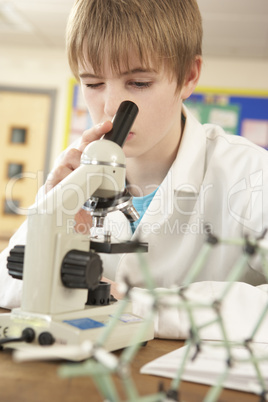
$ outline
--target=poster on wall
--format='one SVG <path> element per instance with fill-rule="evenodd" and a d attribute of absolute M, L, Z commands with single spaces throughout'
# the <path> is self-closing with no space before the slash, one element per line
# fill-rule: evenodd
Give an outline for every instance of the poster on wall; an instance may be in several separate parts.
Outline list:
<path fill-rule="evenodd" d="M 220 125 L 225 131 L 231 134 L 240 135 L 260 146 L 268 150 L 268 91 L 254 91 L 205 88 L 197 88 L 197 89 L 185 103 L 185 104 L 202 124 L 209 123 Z"/>
<path fill-rule="evenodd" d="M 239 90 L 219 88 L 204 88 L 198 87 L 194 93 L 184 103 L 202 124 L 210 123 L 219 125 L 228 133 L 234 135 L 240 135 L 260 146 L 268 150 L 268 91 L 257 91 Z M 92 126 L 92 121 L 85 105 L 79 84 L 72 78 L 69 83 L 69 90 L 67 110 L 66 128 L 64 139 L 64 148 L 81 136 L 84 131 Z"/>
<path fill-rule="evenodd" d="M 81 137 L 82 133 L 93 125 L 92 121 L 85 104 L 82 94 L 80 86 L 75 79 L 70 79 L 69 84 L 68 92 L 67 111 L 67 116 L 66 120 L 64 140 L 63 147 L 64 149 L 69 145 Z"/>

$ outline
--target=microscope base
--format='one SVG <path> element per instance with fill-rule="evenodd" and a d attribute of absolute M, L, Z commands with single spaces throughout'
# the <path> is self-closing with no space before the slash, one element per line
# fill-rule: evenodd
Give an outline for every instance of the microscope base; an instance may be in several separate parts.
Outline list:
<path fill-rule="evenodd" d="M 14 309 L 9 313 L 0 315 L 0 339 L 7 338 L 19 337 L 25 328 L 32 328 L 36 334 L 34 342 L 30 344 L 23 342 L 13 342 L 2 345 L 12 349 L 25 350 L 29 349 L 34 346 L 44 349 L 40 344 L 50 348 L 57 347 L 54 345 L 81 345 L 84 341 L 88 340 L 94 344 L 96 344 L 105 329 L 110 318 L 115 314 L 118 307 L 119 301 L 106 306 L 86 306 L 84 310 L 53 315 L 49 315 L 25 312 L 20 309 Z M 112 351 L 127 347 L 135 342 L 135 333 L 145 324 L 145 320 L 131 313 L 131 302 L 128 306 L 117 322 L 115 327 L 108 337 L 103 346 L 105 350 Z M 153 339 L 154 335 L 153 321 L 147 328 L 139 344 Z M 84 356 L 78 354 L 70 360 L 83 360 Z M 53 341 L 53 346 L 50 346 L 50 340 Z"/>

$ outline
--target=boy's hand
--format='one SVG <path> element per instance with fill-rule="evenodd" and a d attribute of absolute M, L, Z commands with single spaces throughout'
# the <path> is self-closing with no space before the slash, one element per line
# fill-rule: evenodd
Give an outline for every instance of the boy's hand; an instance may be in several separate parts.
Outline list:
<path fill-rule="evenodd" d="M 80 165 L 81 154 L 87 145 L 92 142 L 101 138 L 101 137 L 112 129 L 112 123 L 109 121 L 102 123 L 89 129 L 84 132 L 81 139 L 81 143 L 78 149 L 73 148 L 68 151 L 65 155 L 61 163 L 49 176 L 45 184 L 45 190 L 46 194 L 49 191 L 59 183 Z"/>
<path fill-rule="evenodd" d="M 67 151 L 61 163 L 49 176 L 45 184 L 45 194 L 53 188 L 77 168 L 80 164 L 81 155 L 87 145 L 92 142 L 101 138 L 101 137 L 112 129 L 112 122 L 107 121 L 85 131 L 82 136 L 80 145 L 78 149 L 73 148 Z M 75 228 L 76 231 L 84 234 L 88 233 L 92 224 L 92 219 L 90 213 L 82 209 L 76 214 L 75 219 L 76 223 Z"/>

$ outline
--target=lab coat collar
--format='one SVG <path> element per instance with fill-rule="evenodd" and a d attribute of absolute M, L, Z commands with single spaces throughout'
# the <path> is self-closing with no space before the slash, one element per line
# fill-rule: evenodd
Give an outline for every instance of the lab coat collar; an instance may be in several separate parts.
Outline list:
<path fill-rule="evenodd" d="M 148 224 L 148 228 L 156 223 L 161 225 L 172 215 L 174 208 L 174 198 L 179 197 L 181 203 L 184 199 L 185 203 L 183 209 L 184 211 L 193 207 L 193 203 L 200 190 L 203 180 L 205 167 L 206 149 L 206 134 L 201 124 L 192 115 L 187 108 L 183 106 L 182 112 L 186 119 L 183 136 L 181 142 L 177 156 L 164 180 L 160 186 L 142 219 L 142 223 Z M 147 237 L 142 230 L 141 225 L 138 226 L 133 236 L 127 219 L 121 212 L 116 212 L 111 214 L 117 225 L 116 229 L 120 229 L 117 234 L 116 231 L 110 230 L 121 240 L 126 240 L 138 238 L 146 241 Z M 108 219 L 110 222 L 110 217 L 108 213 Z"/>
<path fill-rule="evenodd" d="M 185 117 L 185 126 L 177 156 L 169 172 L 171 176 L 173 191 L 174 189 L 175 195 L 177 192 L 194 193 L 198 194 L 204 177 L 206 152 L 206 134 L 203 127 L 195 118 L 183 104 L 182 112 Z"/>
<path fill-rule="evenodd" d="M 189 212 L 189 217 L 195 204 L 203 182 L 205 168 L 206 150 L 206 134 L 202 125 L 191 114 L 186 107 L 183 107 L 182 112 L 186 119 L 183 135 L 177 156 L 164 180 L 160 186 L 143 217 L 142 222 L 148 224 L 151 228 L 157 221 L 157 225 L 161 225 L 170 218 L 174 211 L 174 206 L 178 201 L 185 211 Z M 141 234 L 141 229 L 140 224 L 137 228 L 133 238 L 137 237 L 144 238 Z"/>

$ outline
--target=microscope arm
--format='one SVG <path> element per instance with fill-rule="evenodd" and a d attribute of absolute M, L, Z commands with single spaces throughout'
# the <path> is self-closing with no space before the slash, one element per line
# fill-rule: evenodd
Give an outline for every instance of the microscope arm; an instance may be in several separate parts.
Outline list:
<path fill-rule="evenodd" d="M 113 121 L 113 129 L 101 140 L 90 143 L 85 149 L 81 157 L 81 165 L 57 185 L 33 208 L 29 210 L 28 219 L 28 230 L 24 260 L 23 273 L 22 311 L 50 315 L 83 309 L 87 298 L 87 289 L 75 289 L 67 287 L 63 282 L 61 267 L 66 256 L 71 249 L 89 253 L 90 241 L 88 236 L 79 234 L 74 231 L 74 219 L 76 214 L 91 196 L 102 198 L 112 198 L 122 193 L 125 187 L 125 175 L 126 161 L 122 147 L 135 118 L 138 112 L 138 108 L 133 102 L 125 101 L 120 105 Z M 78 271 L 74 265 L 75 276 Z"/>
<path fill-rule="evenodd" d="M 27 240 L 24 259 L 22 309 L 27 311 L 45 314 L 51 314 L 83 309 L 87 298 L 87 289 L 70 289 L 65 287 L 61 280 L 60 269 L 65 255 L 71 250 L 79 250 L 88 252 L 90 247 L 90 240 L 88 236 L 79 234 L 74 231 L 73 224 L 76 213 L 80 210 L 87 199 L 93 195 L 110 196 L 122 192 L 125 185 L 125 156 L 120 146 L 108 140 L 94 141 L 87 146 L 81 158 L 81 165 L 46 195 L 38 205 L 29 210 Z"/>

